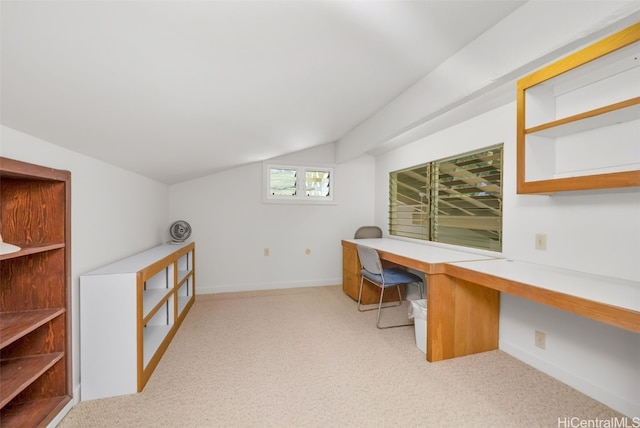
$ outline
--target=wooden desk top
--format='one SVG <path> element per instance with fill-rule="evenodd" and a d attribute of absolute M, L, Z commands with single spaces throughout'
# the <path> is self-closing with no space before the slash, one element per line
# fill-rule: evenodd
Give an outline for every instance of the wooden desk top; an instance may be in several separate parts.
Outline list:
<path fill-rule="evenodd" d="M 530 263 L 500 259 L 480 261 L 451 263 L 446 266 L 446 274 L 524 298 L 575 313 L 632 331 L 640 333 L 640 282 L 631 281 Z"/>
<path fill-rule="evenodd" d="M 415 243 L 389 238 L 378 239 L 357 239 L 343 240 L 343 245 L 365 245 L 377 250 L 381 258 L 429 274 L 444 274 L 540 303 L 564 310 L 635 332 L 640 333 L 640 282 L 625 280 L 530 263 L 489 257 L 463 251 L 451 250 L 427 244 Z"/>
<path fill-rule="evenodd" d="M 354 245 L 361 244 L 376 249 L 379 254 L 381 259 L 390 261 L 398 264 L 407 267 L 430 274 L 444 273 L 446 263 L 476 260 L 491 260 L 491 257 L 479 255 L 469 252 L 446 249 L 428 244 L 414 243 L 396 239 L 388 238 L 379 238 L 375 239 L 357 239 L 343 240 L 343 244 L 346 243 Z"/>

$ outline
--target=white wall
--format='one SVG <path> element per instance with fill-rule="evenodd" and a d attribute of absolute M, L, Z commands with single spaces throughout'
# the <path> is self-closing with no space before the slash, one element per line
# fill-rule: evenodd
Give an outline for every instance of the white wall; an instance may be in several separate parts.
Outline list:
<path fill-rule="evenodd" d="M 373 223 L 373 185 L 374 159 L 368 155 L 346 163 L 334 166 L 335 205 L 275 204 L 262 202 L 262 163 L 254 163 L 172 186 L 170 192 L 170 214 L 172 220 L 185 219 L 191 224 L 193 231 L 192 238 L 196 241 L 197 293 L 211 293 L 338 284 L 342 284 L 341 239 L 352 238 L 357 226 Z M 329 144 L 281 158 L 279 162 L 289 162 L 321 164 L 333 164 L 335 157 L 335 145 Z M 264 248 L 270 248 L 270 256 L 264 256 Z M 311 250 L 311 255 L 304 254 L 307 248 Z"/>
<path fill-rule="evenodd" d="M 640 220 L 640 189 L 618 189 L 602 191 L 559 193 L 553 196 L 535 195 L 515 195 L 515 123 L 516 111 L 515 102 L 509 104 L 380 156 L 376 160 L 376 222 L 382 224 L 387 220 L 388 176 L 390 171 L 504 142 L 503 253 L 498 256 L 631 280 L 640 281 Z M 640 416 L 640 335 L 502 293 L 500 327 L 500 348 L 505 351 L 616 409 L 630 416 Z M 534 330 L 544 331 L 547 335 L 545 352 L 534 346 Z M 535 233 L 547 233 L 547 251 L 534 250 Z"/>
<path fill-rule="evenodd" d="M 79 342 L 79 276 L 83 273 L 161 243 L 168 238 L 169 189 L 166 185 L 52 144 L 9 128 L 2 125 L 0 132 L 1 139 L 0 156 L 60 169 L 71 171 L 71 234 L 72 238 L 71 249 L 72 325 L 73 332 L 72 336 L 75 400 L 79 398 L 78 391 L 80 367 Z"/>

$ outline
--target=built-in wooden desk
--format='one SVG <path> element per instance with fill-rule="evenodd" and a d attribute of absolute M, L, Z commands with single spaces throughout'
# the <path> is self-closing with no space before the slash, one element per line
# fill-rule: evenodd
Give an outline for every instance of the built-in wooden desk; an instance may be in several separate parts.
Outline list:
<path fill-rule="evenodd" d="M 363 239 L 343 240 L 343 291 L 357 300 L 361 266 L 358 261 L 356 248 L 357 244 L 365 245 L 377 250 L 381 259 L 424 272 L 427 283 L 427 361 L 436 361 L 496 349 L 498 345 L 498 329 L 500 292 L 495 290 L 451 278 L 445 274 L 446 263 L 474 260 L 487 260 L 492 258 L 467 252 L 451 250 L 431 245 L 414 243 L 396 239 L 380 238 L 382 239 Z M 371 303 L 377 303 L 374 297 Z"/>
<path fill-rule="evenodd" d="M 361 266 L 356 249 L 357 244 L 365 245 L 378 250 L 381 260 L 429 274 L 444 273 L 444 262 L 455 262 L 491 258 L 465 252 L 446 249 L 394 239 L 381 238 L 379 239 L 355 239 L 342 241 L 343 257 L 343 291 L 355 300 L 358 299 Z M 378 304 L 379 295 L 372 285 L 363 289 L 362 303 L 367 304 Z M 397 293 L 385 293 L 385 301 L 397 300 Z M 391 288 L 390 292 L 395 291 Z"/>
<path fill-rule="evenodd" d="M 344 291 L 353 298 L 352 289 L 360 280 L 356 244 L 366 245 L 376 249 L 382 259 L 424 272 L 427 282 L 427 360 L 432 362 L 492 350 L 498 348 L 500 292 L 504 292 L 571 312 L 635 332 L 640 332 L 640 283 L 527 263 L 486 257 L 471 253 L 445 249 L 427 244 L 418 244 L 395 239 L 377 239 L 342 240 L 343 249 Z"/>
<path fill-rule="evenodd" d="M 448 275 L 516 296 L 564 310 L 640 334 L 640 282 L 636 282 L 553 267 L 503 259 L 496 260 L 454 263 L 446 265 L 445 270 Z"/>

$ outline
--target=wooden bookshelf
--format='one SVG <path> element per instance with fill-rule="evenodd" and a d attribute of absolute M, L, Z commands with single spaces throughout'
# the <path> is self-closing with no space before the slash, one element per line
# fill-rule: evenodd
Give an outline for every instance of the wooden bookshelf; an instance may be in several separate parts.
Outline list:
<path fill-rule="evenodd" d="M 0 184 L 2 191 L 0 202 L 0 224 L 3 240 L 20 247 L 19 251 L 0 256 L 0 286 L 2 290 L 0 301 L 0 417 L 3 428 L 44 426 L 56 417 L 72 398 L 70 291 L 70 172 L 54 169 L 0 157 Z"/>

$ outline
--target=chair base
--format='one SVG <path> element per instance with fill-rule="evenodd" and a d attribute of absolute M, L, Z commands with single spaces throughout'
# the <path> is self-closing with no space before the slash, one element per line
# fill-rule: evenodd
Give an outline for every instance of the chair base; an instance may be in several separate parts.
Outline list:
<path fill-rule="evenodd" d="M 379 287 L 379 285 L 362 276 L 361 281 L 358 299 L 358 304 L 357 309 L 361 312 L 365 312 L 378 309 L 378 312 L 376 326 L 379 329 L 398 328 L 396 327 L 414 326 L 413 322 L 406 324 L 397 324 L 385 326 L 380 326 L 380 318 L 382 309 L 394 307 L 400 307 L 403 301 L 401 289 L 399 283 L 397 286 L 398 295 L 400 299 L 397 304 L 390 304 L 382 307 L 382 302 L 384 297 L 384 293 L 385 287 Z M 365 279 L 375 285 L 380 289 L 380 299 L 377 308 L 373 308 L 361 309 L 361 302 L 363 283 Z"/>
<path fill-rule="evenodd" d="M 365 312 L 379 309 L 379 305 L 375 303 L 375 307 L 374 307 L 363 309 L 360 308 L 364 305 L 361 305 L 359 302 L 358 307 L 358 311 L 363 312 Z M 397 304 L 389 304 L 381 307 L 380 309 L 384 309 L 388 308 L 397 307 L 401 306 L 403 304 L 400 302 Z"/>
<path fill-rule="evenodd" d="M 398 325 L 382 326 L 377 325 L 375 326 L 379 329 L 386 329 L 400 327 L 410 326 L 414 326 L 414 323 L 409 323 L 411 324 L 402 324 Z"/>

